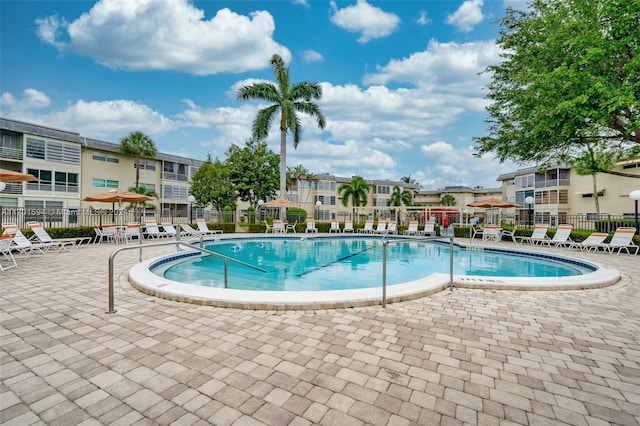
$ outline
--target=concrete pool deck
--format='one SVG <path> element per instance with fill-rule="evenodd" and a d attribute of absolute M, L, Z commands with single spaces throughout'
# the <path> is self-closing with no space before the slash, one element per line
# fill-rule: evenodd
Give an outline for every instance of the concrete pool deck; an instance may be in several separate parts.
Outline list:
<path fill-rule="evenodd" d="M 539 424 L 604 425 L 609 424 L 640 425 L 640 257 L 538 247 L 532 248 L 606 264 L 620 271 L 620 281 L 603 289 L 557 291 L 524 291 L 457 288 L 410 301 L 377 306 L 309 311 L 252 311 L 195 305 L 156 298 L 134 289 L 127 280 L 127 269 L 139 260 L 137 250 L 116 257 L 115 314 L 107 314 L 108 255 L 118 246 L 105 244 L 17 260 L 19 267 L 0 273 L 0 423 L 10 425 L 52 424 L 67 425 L 79 424 L 282 425 Z M 144 258 L 171 252 L 170 247 L 145 249 Z M 514 248 L 512 242 L 497 245 Z"/>

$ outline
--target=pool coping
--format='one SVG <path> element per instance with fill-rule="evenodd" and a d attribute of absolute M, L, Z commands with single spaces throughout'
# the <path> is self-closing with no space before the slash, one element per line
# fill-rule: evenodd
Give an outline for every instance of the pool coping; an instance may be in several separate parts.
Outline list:
<path fill-rule="evenodd" d="M 253 310 L 314 310 L 344 308 L 378 305 L 382 303 L 382 286 L 362 289 L 317 291 L 288 291 L 274 292 L 213 288 L 181 283 L 157 276 L 150 271 L 149 267 L 160 259 L 173 256 L 181 257 L 199 255 L 198 250 L 188 250 L 173 255 L 169 254 L 152 258 L 139 263 L 130 269 L 128 279 L 133 287 L 144 293 L 166 299 L 182 302 L 220 307 Z M 453 275 L 453 287 L 498 290 L 573 290 L 605 287 L 616 283 L 620 278 L 619 271 L 606 265 L 580 259 L 579 263 L 591 265 L 598 269 L 590 273 L 576 276 L 543 278 L 515 277 L 489 277 L 469 275 Z M 450 288 L 450 274 L 436 273 L 417 280 L 386 286 L 386 303 L 396 303 L 423 297 Z M 205 242 L 225 240 L 265 238 L 289 238 L 293 239 L 308 238 L 325 238 L 339 236 L 361 238 L 372 238 L 364 235 L 308 234 L 248 234 L 244 235 L 230 234 L 206 239 Z M 472 249 L 492 250 L 539 255 L 539 252 L 501 247 L 471 245 Z M 564 260 L 575 263 L 576 259 L 564 255 L 546 254 L 545 256 Z M 393 238 L 411 240 L 417 238 L 406 236 L 393 236 Z M 466 248 L 470 245 L 454 242 L 457 246 Z"/>

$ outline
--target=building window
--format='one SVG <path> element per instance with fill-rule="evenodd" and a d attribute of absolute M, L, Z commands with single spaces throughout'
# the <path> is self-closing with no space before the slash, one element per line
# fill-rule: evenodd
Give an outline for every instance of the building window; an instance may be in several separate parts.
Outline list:
<path fill-rule="evenodd" d="M 41 159 L 49 161 L 73 164 L 80 164 L 80 146 L 68 144 L 60 142 L 48 141 L 32 138 L 27 138 L 27 158 Z"/>
<path fill-rule="evenodd" d="M 92 156 L 93 160 L 105 162 L 114 163 L 116 164 L 119 163 L 119 158 L 115 156 L 109 154 L 103 153 L 93 153 Z"/>
<path fill-rule="evenodd" d="M 175 185 L 166 185 L 166 184 L 162 186 L 162 193 L 163 191 L 162 197 L 166 199 L 177 199 L 186 200 L 189 194 L 188 191 L 190 187 Z"/>
<path fill-rule="evenodd" d="M 24 220 L 27 222 L 43 222 L 48 221 L 61 222 L 63 219 L 63 201 L 47 201 L 25 200 Z"/>
<path fill-rule="evenodd" d="M 336 205 L 336 197 L 334 196 L 319 195 L 315 197 L 316 201 L 320 201 L 323 205 Z"/>
<path fill-rule="evenodd" d="M 103 179 L 97 178 L 93 178 L 92 181 L 92 187 L 101 188 L 119 189 L 119 181 L 115 180 Z"/>
<path fill-rule="evenodd" d="M 148 183 L 144 183 L 140 182 L 139 185 L 141 187 L 145 187 L 145 189 L 149 192 L 153 191 L 154 193 L 156 190 L 156 185 L 154 184 Z"/>
<path fill-rule="evenodd" d="M 79 192 L 78 179 L 78 173 L 59 172 L 55 171 L 55 192 L 66 192 L 77 193 Z"/>
<path fill-rule="evenodd" d="M 149 160 L 141 159 L 140 162 L 140 170 L 146 170 L 155 171 L 156 169 L 156 162 L 153 160 Z M 136 163 L 134 161 L 134 168 L 136 167 Z"/>
<path fill-rule="evenodd" d="M 336 183 L 335 181 L 325 180 L 319 180 L 317 183 L 317 190 L 322 191 L 335 191 L 336 187 Z"/>
<path fill-rule="evenodd" d="M 379 194 L 390 194 L 391 192 L 391 187 L 389 186 L 377 185 L 376 188 L 376 193 Z"/>
<path fill-rule="evenodd" d="M 0 134 L 0 157 L 6 159 L 19 160 L 23 160 L 23 149 L 22 140 L 19 134 L 11 133 L 2 131 Z"/>

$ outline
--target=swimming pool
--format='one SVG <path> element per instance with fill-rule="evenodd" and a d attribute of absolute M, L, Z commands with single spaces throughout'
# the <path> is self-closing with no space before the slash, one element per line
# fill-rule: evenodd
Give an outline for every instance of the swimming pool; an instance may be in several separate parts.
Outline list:
<path fill-rule="evenodd" d="M 130 270 L 129 281 L 139 290 L 158 296 L 187 302 L 252 309 L 303 309 L 369 305 L 381 302 L 382 266 L 382 240 L 380 236 L 335 237 L 324 235 L 309 237 L 254 236 L 247 237 L 225 236 L 221 241 L 206 247 L 249 265 L 239 265 L 230 260 L 228 286 L 224 287 L 223 261 L 213 256 L 202 256 L 196 251 L 189 251 L 144 261 Z M 577 259 L 545 253 L 475 246 L 456 245 L 454 252 L 454 282 L 457 287 L 536 289 L 583 288 L 609 285 L 619 280 L 619 273 L 614 269 Z M 387 299 L 389 303 L 424 296 L 449 286 L 449 245 L 441 242 L 419 242 L 407 237 L 404 241 L 387 245 Z"/>

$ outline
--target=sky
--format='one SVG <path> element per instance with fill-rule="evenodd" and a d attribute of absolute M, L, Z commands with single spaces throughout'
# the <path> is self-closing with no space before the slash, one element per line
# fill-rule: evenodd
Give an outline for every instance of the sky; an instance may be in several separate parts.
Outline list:
<path fill-rule="evenodd" d="M 288 167 L 301 165 L 313 173 L 349 177 L 358 175 L 368 179 L 397 180 L 408 175 L 427 190 L 459 185 L 489 188 L 500 187 L 497 177 L 522 166 L 508 162 L 500 163 L 491 156 L 474 157 L 474 137 L 487 135 L 486 94 L 490 76 L 482 71 L 501 60 L 500 49 L 495 43 L 506 7 L 525 8 L 524 0 L 366 0 L 344 1 L 297 0 L 227 1 L 147 0 L 60 1 L 0 0 L 0 116 L 78 133 L 82 136 L 115 143 L 133 131 L 142 131 L 151 137 L 160 152 L 203 160 L 209 156 L 223 160 L 231 143 L 242 147 L 251 137 L 251 126 L 258 110 L 269 104 L 259 100 L 237 101 L 238 88 L 259 81 L 276 82 L 270 61 L 273 54 L 281 55 L 289 69 L 291 83 L 306 81 L 320 84 L 323 98 L 316 101 L 327 121 L 322 130 L 311 116 L 300 115 L 303 127 L 300 143 L 295 150 L 289 132 L 286 158 Z M 280 153 L 280 131 L 276 120 L 266 142 L 275 153 Z"/>

